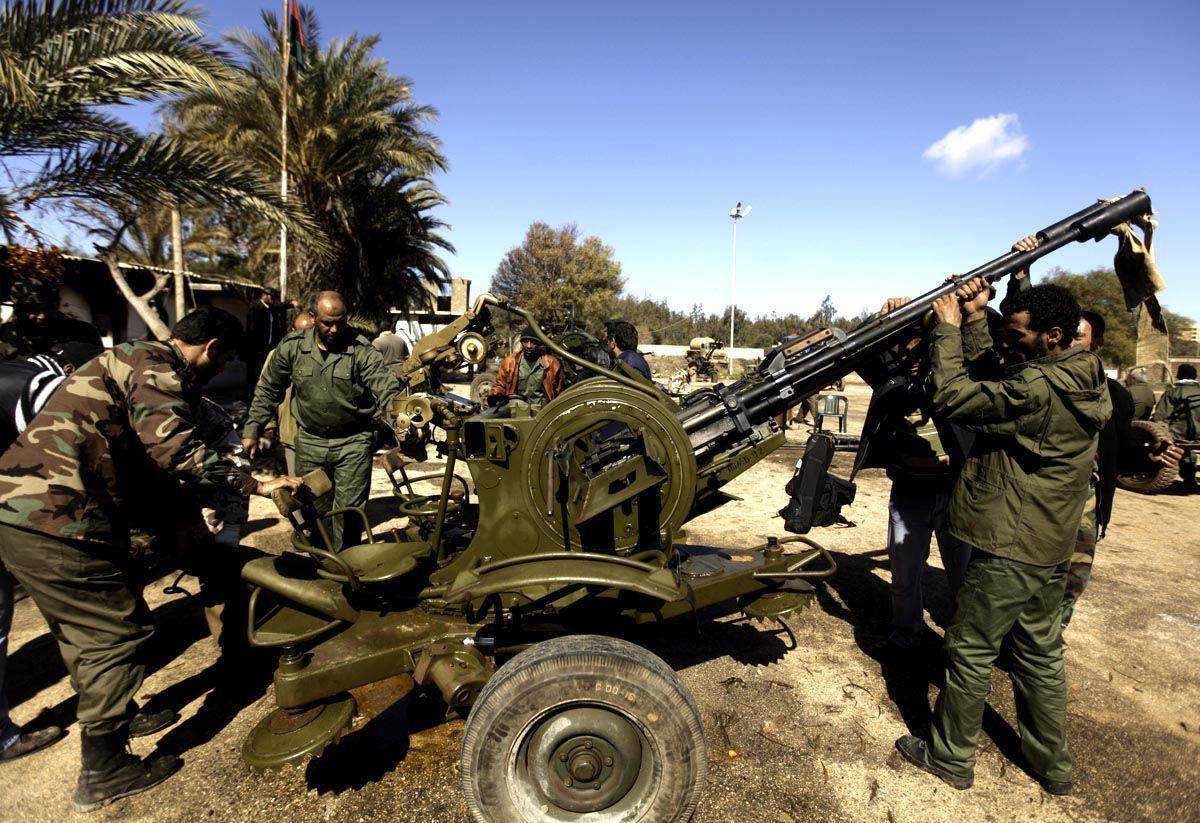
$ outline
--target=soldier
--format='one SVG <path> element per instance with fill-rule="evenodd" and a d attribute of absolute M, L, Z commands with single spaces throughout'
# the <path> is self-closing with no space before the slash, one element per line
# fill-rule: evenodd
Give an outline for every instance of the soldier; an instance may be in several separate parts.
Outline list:
<path fill-rule="evenodd" d="M 606 344 L 613 358 L 625 363 L 648 381 L 652 381 L 651 369 L 645 358 L 637 349 L 639 343 L 637 329 L 630 323 L 623 320 L 606 322 L 606 331 L 607 335 Z"/>
<path fill-rule="evenodd" d="M 33 357 L 26 361 L 14 360 L 0 362 L 0 454 L 7 450 L 17 436 L 37 414 L 70 373 L 101 351 L 78 341 L 54 345 L 51 355 Z M 4 690 L 8 633 L 11 627 L 14 590 L 11 577 L 0 561 L 0 762 L 16 759 L 32 753 L 54 742 L 63 735 L 60 727 L 50 726 L 25 733 L 11 721 Z"/>
<path fill-rule="evenodd" d="M 1155 421 L 1167 423 L 1173 436 L 1179 439 L 1195 440 L 1200 432 L 1200 385 L 1197 381 L 1197 368 L 1191 364 L 1185 363 L 1178 366 L 1176 382 L 1159 399 L 1151 419 Z M 1195 450 L 1189 450 L 1181 462 L 1180 475 L 1187 486 L 1195 486 L 1196 461 Z"/>
<path fill-rule="evenodd" d="M 920 336 L 897 348 L 898 362 L 908 370 L 903 380 L 888 380 L 873 393 L 867 425 L 874 431 L 866 432 L 860 450 L 862 466 L 884 466 L 892 484 L 889 499 L 888 551 L 891 573 L 892 622 L 888 640 L 893 649 L 904 650 L 919 648 L 925 633 L 922 581 L 932 539 L 936 536 L 952 605 L 970 557 L 970 547 L 946 529 L 946 508 L 963 459 L 955 432 L 942 420 L 934 418 L 930 383 L 928 345 Z M 881 307 L 881 314 L 889 312 L 909 302 L 908 298 L 891 298 Z"/>
<path fill-rule="evenodd" d="M 291 333 L 283 339 L 260 377 L 243 435 L 243 448 L 253 458 L 261 429 L 272 418 L 290 385 L 293 391 L 293 409 L 299 421 L 296 437 L 296 471 L 300 474 L 323 468 L 331 479 L 334 491 L 316 502 L 321 515 L 333 508 L 362 507 L 369 496 L 375 430 L 390 430 L 389 409 L 401 387 L 386 368 L 382 357 L 366 337 L 356 334 L 347 323 L 348 305 L 340 294 L 327 290 L 316 295 L 313 329 Z M 335 518 L 328 528 L 333 550 L 358 543 L 362 522 L 353 514 Z"/>
<path fill-rule="evenodd" d="M 129 545 L 129 523 L 141 489 L 167 475 L 198 490 L 220 488 L 264 496 L 280 488 L 299 488 L 299 479 L 286 477 L 263 483 L 238 470 L 199 439 L 192 415 L 202 385 L 222 370 L 240 343 L 241 325 L 226 312 L 204 306 L 179 320 L 168 342 L 124 343 L 101 354 L 68 378 L 0 460 L 0 559 L 30 594 L 56 637 L 78 698 L 82 761 L 74 807 L 84 813 L 159 783 L 180 767 L 179 758 L 167 754 L 140 759 L 125 750 L 131 734 L 162 728 L 153 721 L 134 729 L 135 696 L 144 674 L 139 651 L 154 629 L 138 585 Z"/>
<path fill-rule="evenodd" d="M 489 401 L 520 394 L 532 405 L 547 402 L 554 399 L 563 390 L 563 375 L 561 363 L 556 357 L 546 352 L 541 342 L 531 329 L 527 327 L 520 334 L 520 349 L 508 355 L 501 361 L 489 397 Z"/>
<path fill-rule="evenodd" d="M 281 304 L 278 289 L 264 288 L 259 291 L 257 300 L 251 304 L 247 316 L 247 324 L 242 356 L 247 368 L 246 385 L 246 403 L 251 404 L 258 378 L 268 355 L 286 335 L 286 315 L 289 308 L 299 309 L 299 304 L 295 301 Z"/>
<path fill-rule="evenodd" d="M 1048 284 L 1022 291 L 1005 306 L 1005 343 L 1008 365 L 999 381 L 977 381 L 967 374 L 964 363 L 975 351 L 992 346 L 985 315 L 989 285 L 980 277 L 934 303 L 938 324 L 932 332 L 934 406 L 948 420 L 973 427 L 977 433 L 948 509 L 949 531 L 972 546 L 972 555 L 945 640 L 947 663 L 945 683 L 936 703 L 929 741 L 908 734 L 895 743 L 904 758 L 958 789 L 970 788 L 992 667 L 1006 638 L 1011 647 L 1012 674 L 1024 758 L 1045 792 L 1064 796 L 1072 792 L 1072 763 L 1066 737 L 1066 686 L 1062 655 L 1061 608 L 1068 562 L 1083 509 L 1096 450 L 1096 437 L 1112 410 L 1099 358 L 1071 344 L 1081 314 L 1077 303 L 1067 290 Z M 959 298 L 967 302 L 965 317 Z"/>
<path fill-rule="evenodd" d="M 1099 434 L 1097 450 L 1096 467 L 1069 566 L 1063 603 L 1062 625 L 1065 630 L 1071 619 L 1075 605 L 1085 589 L 1090 578 L 1097 544 L 1105 535 L 1110 520 L 1119 467 L 1135 459 L 1139 448 L 1132 434 L 1131 423 L 1134 418 L 1134 402 L 1129 392 L 1116 380 L 1105 378 L 1113 406 L 1113 414 Z M 1093 354 L 1103 347 L 1106 322 L 1101 314 L 1083 310 L 1074 344 Z M 1182 450 L 1172 445 L 1162 452 L 1148 456 L 1151 461 L 1177 466 Z"/>
<path fill-rule="evenodd" d="M 1133 402 L 1133 420 L 1149 420 L 1154 409 L 1156 401 L 1154 391 L 1148 383 L 1148 378 L 1145 372 L 1141 370 L 1136 370 L 1131 372 L 1126 376 L 1125 383 Z"/>
<path fill-rule="evenodd" d="M 12 287 L 13 317 L 0 327 L 0 359 L 24 358 L 32 356 L 49 354 L 53 344 L 74 341 L 84 342 L 98 349 L 102 347 L 100 336 L 95 327 L 90 324 L 68 316 L 59 309 L 59 292 L 54 285 L 41 281 L 17 281 Z"/>

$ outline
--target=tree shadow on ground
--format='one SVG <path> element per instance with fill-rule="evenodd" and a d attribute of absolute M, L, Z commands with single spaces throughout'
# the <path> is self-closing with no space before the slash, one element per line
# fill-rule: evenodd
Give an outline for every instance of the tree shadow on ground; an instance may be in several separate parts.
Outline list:
<path fill-rule="evenodd" d="M 900 650 L 889 644 L 887 637 L 890 630 L 891 604 L 889 583 L 874 572 L 889 568 L 887 550 L 859 553 L 831 552 L 838 564 L 838 572 L 818 584 L 818 601 L 825 612 L 850 624 L 859 650 L 878 663 L 890 698 L 911 733 L 927 738 L 932 717 L 929 695 L 930 684 L 942 689 L 944 682 L 944 659 L 941 649 L 941 638 L 928 628 L 922 645 L 914 650 Z M 1015 764 L 1024 764 L 1018 732 L 990 705 L 986 705 L 982 728 L 1003 755 Z M 937 623 L 943 626 L 948 622 L 950 606 L 946 580 L 943 571 L 927 568 L 922 581 L 926 604 Z"/>

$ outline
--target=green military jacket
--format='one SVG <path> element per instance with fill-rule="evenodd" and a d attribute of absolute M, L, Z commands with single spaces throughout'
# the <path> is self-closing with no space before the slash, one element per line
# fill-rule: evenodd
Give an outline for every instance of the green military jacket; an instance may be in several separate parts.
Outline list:
<path fill-rule="evenodd" d="M 1127 387 L 1133 402 L 1133 420 L 1149 420 L 1154 409 L 1156 401 L 1154 391 L 1147 383 L 1138 381 Z"/>
<path fill-rule="evenodd" d="M 381 355 L 364 336 L 358 336 L 341 352 L 324 352 L 317 344 L 315 329 L 288 334 L 274 350 L 259 379 L 242 437 L 257 438 L 261 430 L 274 415 L 289 385 L 293 388 L 292 406 L 302 431 L 320 437 L 337 437 L 389 427 L 388 414 L 391 402 L 400 392 L 399 382 L 388 370 Z"/>
<path fill-rule="evenodd" d="M 546 399 L 546 394 L 543 384 L 545 369 L 540 356 L 532 363 L 525 357 L 520 357 L 518 363 L 517 393 L 525 397 L 530 404 L 544 403 Z"/>
<path fill-rule="evenodd" d="M 1155 408 L 1151 420 L 1167 423 L 1174 438 L 1191 440 L 1200 437 L 1200 385 L 1197 381 L 1184 379 L 1178 381 L 1166 390 L 1160 398 Z"/>
<path fill-rule="evenodd" d="M 69 376 L 0 460 L 0 522 L 61 538 L 124 545 L 137 507 L 145 504 L 144 493 L 164 471 L 181 480 L 246 495 L 258 486 L 255 479 L 203 442 L 197 427 L 197 396 L 183 388 L 187 364 L 174 346 L 156 342 L 124 343 L 106 351 Z"/>
<path fill-rule="evenodd" d="M 948 420 L 970 427 L 977 435 L 951 498 L 947 520 L 951 534 L 988 553 L 1039 566 L 1057 565 L 1069 559 L 1088 492 L 1097 446 L 1097 435 L 1113 411 L 1100 359 L 1078 347 L 1008 368 L 1000 381 L 977 381 L 968 376 L 965 359 L 977 358 L 992 344 L 984 320 L 969 325 L 965 333 L 951 324 L 937 324 L 932 335 L 934 409 Z"/>

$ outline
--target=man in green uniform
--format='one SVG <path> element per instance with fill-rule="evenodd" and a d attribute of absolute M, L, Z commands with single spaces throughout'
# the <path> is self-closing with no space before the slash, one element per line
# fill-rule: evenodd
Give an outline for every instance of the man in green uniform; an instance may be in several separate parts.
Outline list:
<path fill-rule="evenodd" d="M 201 387 L 233 356 L 241 335 L 240 323 L 225 311 L 204 307 L 179 320 L 168 342 L 125 343 L 102 353 L 67 378 L 0 460 L 0 561 L 29 592 L 58 643 L 78 698 L 82 762 L 74 808 L 84 813 L 163 781 L 181 765 L 177 757 L 163 754 L 143 760 L 126 752 L 136 693 L 145 674 L 139 652 L 153 631 L 129 546 L 129 525 L 145 489 L 172 477 L 198 494 L 221 489 L 264 496 L 281 487 L 298 488 L 300 480 L 286 477 L 263 484 L 206 445 L 198 435 L 195 417 Z"/>
<path fill-rule="evenodd" d="M 347 321 L 348 305 L 338 292 L 319 292 L 314 307 L 314 328 L 301 332 L 292 332 L 281 341 L 260 376 L 243 435 L 243 448 L 253 458 L 261 430 L 274 416 L 289 386 L 293 389 L 293 408 L 300 423 L 296 436 L 296 471 L 300 476 L 318 468 L 325 470 L 333 484 L 332 494 L 317 500 L 317 511 L 323 514 L 334 508 L 364 507 L 369 495 L 375 430 L 390 429 L 389 411 L 392 400 L 400 393 L 399 382 L 388 372 L 382 357 L 367 338 L 354 332 Z M 332 551 L 358 543 L 362 522 L 353 514 L 333 518 L 327 525 Z"/>
<path fill-rule="evenodd" d="M 980 278 L 934 303 L 938 323 L 931 335 L 935 411 L 951 421 L 971 426 L 977 434 L 947 510 L 950 533 L 974 547 L 945 642 L 947 661 L 945 684 L 937 700 L 928 742 L 910 734 L 895 743 L 903 757 L 958 789 L 970 788 L 993 664 L 1006 640 L 1011 650 L 1013 684 L 1026 763 L 1046 792 L 1062 795 L 1072 792 L 1072 763 L 1066 737 L 1066 687 L 1062 656 L 1061 610 L 1067 567 L 1083 510 L 1095 456 L 1097 435 L 1112 412 L 1103 369 L 1097 356 L 1071 344 L 1081 313 L 1073 295 L 1058 286 L 1042 285 L 1021 292 L 1005 306 L 1006 366 L 1000 380 L 980 381 L 969 376 L 964 363 L 992 344 L 986 325 L 987 282 Z M 958 298 L 968 301 L 965 318 Z"/>
<path fill-rule="evenodd" d="M 1194 365 L 1186 363 L 1178 366 L 1176 383 L 1168 388 L 1159 399 L 1151 418 L 1155 421 L 1167 423 L 1173 436 L 1182 440 L 1196 440 L 1200 435 L 1200 385 L 1197 381 L 1197 370 Z M 1196 450 L 1188 450 L 1180 464 L 1180 475 L 1186 485 L 1195 486 Z"/>

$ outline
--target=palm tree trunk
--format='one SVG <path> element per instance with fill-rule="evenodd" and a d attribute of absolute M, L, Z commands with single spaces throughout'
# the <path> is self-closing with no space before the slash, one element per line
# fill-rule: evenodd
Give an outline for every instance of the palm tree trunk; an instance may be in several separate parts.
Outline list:
<path fill-rule="evenodd" d="M 175 322 L 179 321 L 183 316 L 186 309 L 185 300 L 185 292 L 182 230 L 180 209 L 176 206 L 171 209 L 171 238 L 174 274 L 173 281 L 175 316 Z"/>
<path fill-rule="evenodd" d="M 159 275 L 153 288 L 143 295 L 136 295 L 129 284 L 115 259 L 106 254 L 101 258 L 107 266 L 115 284 L 125 299 L 145 323 L 149 331 L 161 342 L 169 339 L 170 332 L 151 305 L 149 301 L 163 289 L 168 281 L 167 275 Z"/>

